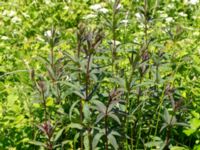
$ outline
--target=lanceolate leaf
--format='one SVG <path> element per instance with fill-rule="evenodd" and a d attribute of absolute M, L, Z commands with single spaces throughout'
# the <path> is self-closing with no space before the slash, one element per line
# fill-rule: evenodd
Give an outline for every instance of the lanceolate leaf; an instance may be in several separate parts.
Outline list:
<path fill-rule="evenodd" d="M 68 125 L 69 128 L 73 128 L 80 129 L 80 130 L 84 127 L 80 124 L 76 123 L 72 123 Z"/>
<path fill-rule="evenodd" d="M 47 146 L 43 143 L 38 141 L 29 141 L 28 143 L 39 146 L 45 147 Z"/>
<path fill-rule="evenodd" d="M 89 105 L 86 101 L 83 106 L 83 111 L 85 119 L 88 120 L 92 117 L 90 117 L 91 113 L 90 110 Z"/>
<path fill-rule="evenodd" d="M 92 144 L 93 149 L 95 149 L 100 140 L 103 135 L 103 133 L 98 133 L 94 136 Z"/>
<path fill-rule="evenodd" d="M 69 117 L 71 121 L 72 115 L 72 113 L 75 107 L 80 101 L 81 100 L 76 100 L 78 101 L 74 102 L 70 108 L 69 113 Z"/>
<path fill-rule="evenodd" d="M 111 112 L 107 115 L 112 118 L 120 124 L 121 124 L 120 120 L 119 120 L 118 116 Z"/>
<path fill-rule="evenodd" d="M 92 102 L 96 105 L 96 109 L 101 112 L 104 113 L 106 112 L 106 106 L 101 102 L 97 100 L 96 100 Z"/>
<path fill-rule="evenodd" d="M 62 129 L 58 131 L 54 139 L 54 141 L 57 141 L 60 137 L 65 129 L 66 128 L 62 128 Z"/>
<path fill-rule="evenodd" d="M 102 119 L 105 117 L 105 114 L 101 112 L 97 117 L 96 120 L 95 124 L 96 124 Z"/>
<path fill-rule="evenodd" d="M 111 134 L 109 134 L 108 137 L 108 139 L 111 144 L 114 148 L 116 150 L 118 150 L 118 146 L 119 147 L 117 143 L 116 138 Z"/>

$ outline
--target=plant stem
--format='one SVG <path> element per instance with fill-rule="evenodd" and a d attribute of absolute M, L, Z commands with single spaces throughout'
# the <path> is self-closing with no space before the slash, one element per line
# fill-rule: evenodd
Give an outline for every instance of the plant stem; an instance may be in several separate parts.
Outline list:
<path fill-rule="evenodd" d="M 112 98 L 113 97 L 109 96 L 109 100 L 107 106 L 106 107 L 105 116 L 104 121 L 105 119 L 105 127 L 104 125 L 105 131 L 105 150 L 108 150 L 108 108 L 112 100 Z"/>
<path fill-rule="evenodd" d="M 105 150 L 108 150 L 108 136 L 107 138 L 108 134 L 108 119 L 106 114 L 105 119 Z M 106 113 L 107 115 L 107 111 L 106 109 Z"/>
<path fill-rule="evenodd" d="M 85 88 L 86 92 L 86 101 L 88 98 L 89 94 L 90 80 L 90 63 L 92 54 L 89 54 L 87 61 L 86 72 L 86 77 L 85 81 L 86 80 L 85 87 L 86 89 Z M 92 150 L 92 140 L 91 131 L 91 127 L 88 127 L 88 133 L 89 145 L 89 149 Z"/>
<path fill-rule="evenodd" d="M 115 1 L 114 7 L 113 8 L 112 23 L 112 38 L 113 42 L 112 47 L 112 70 L 115 75 L 115 71 L 118 70 L 116 68 L 115 61 L 117 53 L 116 52 L 116 15 L 117 11 L 115 6 L 117 2 Z"/>
<path fill-rule="evenodd" d="M 81 41 L 80 37 L 77 37 L 78 42 L 77 47 L 77 55 L 79 61 L 80 59 L 81 45 Z M 79 106 L 80 115 L 80 121 L 82 125 L 83 119 L 83 101 L 81 98 L 80 103 L 80 108 Z M 83 131 L 81 131 L 80 134 L 80 149 L 83 150 Z M 79 81 L 81 81 L 81 75 L 79 71 L 78 76 Z M 80 69 L 80 64 L 79 62 L 78 67 L 80 71 Z"/>
<path fill-rule="evenodd" d="M 85 84 L 86 88 L 85 86 L 86 90 L 86 101 L 88 98 L 89 93 L 90 79 L 90 65 L 91 57 L 91 53 L 88 57 L 86 69 L 86 80 L 85 78 L 86 82 L 86 86 Z"/>
<path fill-rule="evenodd" d="M 53 71 L 55 71 L 54 68 L 55 70 L 54 65 L 54 49 L 52 45 L 50 52 L 51 50 L 51 55 L 50 53 L 51 57 L 50 55 L 51 59 L 51 66 Z"/>
<path fill-rule="evenodd" d="M 43 90 L 41 91 L 43 104 L 44 110 L 44 116 L 46 122 L 47 120 L 47 113 L 46 102 L 44 94 L 44 91 Z"/>

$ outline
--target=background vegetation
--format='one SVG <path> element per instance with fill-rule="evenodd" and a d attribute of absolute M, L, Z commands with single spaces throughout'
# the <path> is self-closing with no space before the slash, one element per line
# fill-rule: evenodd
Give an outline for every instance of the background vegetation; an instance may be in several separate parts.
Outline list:
<path fill-rule="evenodd" d="M 0 149 L 30 150 L 34 149 L 63 150 L 93 150 L 97 149 L 102 150 L 113 149 L 117 150 L 154 149 L 162 150 L 166 149 L 179 150 L 200 150 L 200 43 L 200 5 L 199 0 L 64 0 L 0 0 L 0 7 L 0 118 Z"/>

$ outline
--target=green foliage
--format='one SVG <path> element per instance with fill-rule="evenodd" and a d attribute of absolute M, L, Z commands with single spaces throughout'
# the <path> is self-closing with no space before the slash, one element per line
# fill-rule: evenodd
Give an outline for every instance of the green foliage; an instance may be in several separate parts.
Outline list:
<path fill-rule="evenodd" d="M 164 1 L 158 0 L 110 0 L 104 1 L 94 0 L 3 0 L 0 3 L 0 41 L 0 149 L 22 149 L 74 150 L 78 149 L 95 150 L 105 149 L 126 150 L 143 149 L 200 150 L 200 145 L 200 43 L 200 0 L 168 0 Z"/>

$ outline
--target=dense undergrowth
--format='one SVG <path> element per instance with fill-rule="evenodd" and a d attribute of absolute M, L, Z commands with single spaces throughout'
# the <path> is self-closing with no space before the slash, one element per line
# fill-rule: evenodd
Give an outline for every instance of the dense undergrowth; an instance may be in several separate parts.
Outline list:
<path fill-rule="evenodd" d="M 0 7 L 0 101 L 0 149 L 33 150 L 41 149 L 56 150 L 96 150 L 107 150 L 112 149 L 119 150 L 152 149 L 165 150 L 169 149 L 176 150 L 200 150 L 200 45 L 200 5 L 199 0 L 71 0 L 0 0 Z"/>

